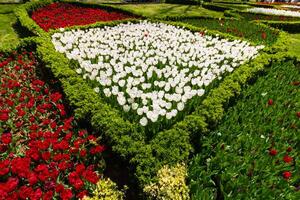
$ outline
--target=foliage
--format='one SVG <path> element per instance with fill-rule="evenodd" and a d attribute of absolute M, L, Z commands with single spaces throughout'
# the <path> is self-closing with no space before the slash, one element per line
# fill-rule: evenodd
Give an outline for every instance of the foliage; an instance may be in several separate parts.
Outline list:
<path fill-rule="evenodd" d="M 17 34 L 15 33 L 13 28 L 12 27 L 16 22 L 16 18 L 14 14 L 13 13 L 13 8 L 17 7 L 16 6 L 16 4 L 0 4 L 0 49 L 8 49 L 15 48 L 19 42 L 19 39 Z"/>
<path fill-rule="evenodd" d="M 223 5 L 212 3 L 204 3 L 202 6 L 207 9 L 216 11 L 220 12 L 224 12 L 225 10 L 229 10 L 234 9 L 229 6 L 228 7 Z"/>
<path fill-rule="evenodd" d="M 0 49 L 16 47 L 19 41 L 18 35 L 15 33 L 12 27 L 12 26 L 16 21 L 16 17 L 14 16 L 15 15 L 11 13 L 9 14 L 0 14 Z"/>
<path fill-rule="evenodd" d="M 300 33 L 300 19 L 299 21 L 291 22 L 283 22 L 279 21 L 281 22 L 275 21 L 261 21 L 261 23 L 263 23 L 269 26 L 282 30 L 286 31 L 290 33 Z"/>
<path fill-rule="evenodd" d="M 149 194 L 150 197 L 154 199 L 163 200 L 188 200 L 190 199 L 189 194 L 189 189 L 186 184 L 185 180 L 187 176 L 187 170 L 184 164 L 178 164 L 170 168 L 168 165 L 164 166 L 157 172 L 158 182 L 156 183 L 151 183 L 151 184 L 144 187 L 144 192 Z"/>
<path fill-rule="evenodd" d="M 300 106 L 299 102 L 300 96 L 299 90 L 300 70 L 299 66 L 296 66 L 291 62 L 273 64 L 267 71 L 267 75 L 258 79 L 253 85 L 247 86 L 241 94 L 237 103 L 234 107 L 230 108 L 228 112 L 224 117 L 217 129 L 213 131 L 201 139 L 201 146 L 199 154 L 193 158 L 189 170 L 191 192 L 193 199 L 201 199 L 204 195 L 213 199 L 217 196 L 221 198 L 244 199 L 298 199 L 300 195 L 298 191 L 300 178 L 299 173 L 299 164 L 298 159 L 300 155 L 298 131 L 299 133 L 299 128 Z"/>
<path fill-rule="evenodd" d="M 227 2 L 229 3 L 221 2 L 214 2 L 216 1 L 212 2 L 216 5 L 225 7 L 229 9 L 233 9 L 240 10 L 248 8 L 251 8 L 251 6 L 245 3 L 239 2 L 241 3 L 235 3 Z"/>
<path fill-rule="evenodd" d="M 299 21 L 300 19 L 299 17 L 295 17 L 283 16 L 269 14 L 261 14 L 246 12 L 239 12 L 240 15 L 244 18 L 248 20 L 258 20 L 275 21 Z"/>
<path fill-rule="evenodd" d="M 84 197 L 83 200 L 123 200 L 124 198 L 124 193 L 121 191 L 119 191 L 117 186 L 116 183 L 115 183 L 108 178 L 109 179 L 103 179 L 99 181 L 98 182 L 94 191 L 93 192 L 93 196 L 91 197 Z"/>
<path fill-rule="evenodd" d="M 277 40 L 278 36 L 278 31 L 270 28 L 266 26 L 263 26 L 253 22 L 249 22 L 248 20 L 244 20 L 230 19 L 226 18 L 217 20 L 218 19 L 213 19 L 207 18 L 209 19 L 202 18 L 198 19 L 197 18 L 193 19 L 185 19 L 181 21 L 198 27 L 203 27 L 210 30 L 215 30 L 226 33 L 254 42 L 258 44 L 271 45 Z"/>
<path fill-rule="evenodd" d="M 294 53 L 294 54 L 300 58 L 300 47 L 299 49 L 300 43 L 300 34 L 290 34 L 291 40 L 292 41 L 290 46 L 288 47 L 290 52 Z"/>
<path fill-rule="evenodd" d="M 14 9 L 19 5 L 17 4 L 0 4 L 0 14 L 7 14 L 12 13 Z"/>

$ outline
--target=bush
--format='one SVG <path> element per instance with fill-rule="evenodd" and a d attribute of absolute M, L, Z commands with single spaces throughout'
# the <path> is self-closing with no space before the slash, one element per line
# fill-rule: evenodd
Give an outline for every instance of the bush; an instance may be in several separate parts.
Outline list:
<path fill-rule="evenodd" d="M 202 6 L 207 9 L 216 11 L 223 12 L 226 10 L 231 10 L 232 8 L 217 4 L 211 3 L 204 3 Z"/>
<path fill-rule="evenodd" d="M 93 196 L 91 197 L 84 197 L 83 200 L 123 200 L 124 198 L 124 193 L 121 191 L 119 191 L 117 185 L 108 178 L 108 179 L 101 180 L 97 183 L 96 188 L 93 192 Z"/>
<path fill-rule="evenodd" d="M 261 21 L 261 23 L 263 23 L 267 25 L 281 30 L 286 31 L 290 33 L 300 33 L 300 20 L 296 22 L 283 22 L 279 21 L 281 22 L 273 21 Z"/>
<path fill-rule="evenodd" d="M 158 179 L 158 183 L 152 183 L 149 185 L 145 186 L 144 191 L 144 192 L 150 194 L 148 195 L 154 199 L 161 200 L 188 200 L 190 199 L 189 194 L 189 190 L 185 182 L 186 176 L 187 176 L 187 172 L 186 168 L 184 164 L 177 164 L 177 165 L 173 167 L 165 166 L 160 169 L 157 174 Z"/>

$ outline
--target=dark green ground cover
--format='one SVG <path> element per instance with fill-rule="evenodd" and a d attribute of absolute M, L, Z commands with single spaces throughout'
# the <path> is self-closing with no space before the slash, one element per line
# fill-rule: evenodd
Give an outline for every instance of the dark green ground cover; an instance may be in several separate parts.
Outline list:
<path fill-rule="evenodd" d="M 207 19 L 203 18 L 201 19 L 187 19 L 181 20 L 185 23 L 186 23 L 199 27 L 203 27 L 207 29 L 215 30 L 226 33 L 236 36 L 240 37 L 242 39 L 246 39 L 253 42 L 260 44 L 270 45 L 274 43 L 277 39 L 278 35 L 278 31 L 269 28 L 269 27 L 257 25 L 257 23 L 246 21 L 248 20 L 224 19 L 217 20 L 215 19 Z"/>
<path fill-rule="evenodd" d="M 199 154 L 193 159 L 189 168 L 191 192 L 194 198 L 192 199 L 204 199 L 209 198 L 213 199 L 217 196 L 227 199 L 299 199 L 300 195 L 299 189 L 300 185 L 300 139 L 299 135 L 300 131 L 300 66 L 295 66 L 291 61 L 283 64 L 275 64 L 266 72 L 266 76 L 262 76 L 252 85 L 250 85 L 244 89 L 235 106 L 229 109 L 217 129 L 203 138 Z M 294 160 L 287 164 L 283 159 L 285 155 L 289 155 Z M 285 171 L 291 172 L 291 177 L 288 181 L 282 176 Z M 278 155 L 272 156 L 270 155 L 270 149 L 275 149 Z M 287 150 L 290 146 L 292 150 L 289 153 Z"/>

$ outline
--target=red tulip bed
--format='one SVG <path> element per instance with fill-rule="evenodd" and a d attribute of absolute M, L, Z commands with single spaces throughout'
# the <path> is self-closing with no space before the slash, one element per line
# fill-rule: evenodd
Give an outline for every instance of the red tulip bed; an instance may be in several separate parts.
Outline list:
<path fill-rule="evenodd" d="M 132 16 L 122 13 L 116 12 L 109 12 L 105 10 L 96 8 L 92 8 L 84 7 L 66 3 L 53 3 L 38 9 L 33 12 L 31 17 L 40 27 L 46 31 L 50 29 L 54 29 L 68 27 L 78 25 L 85 25 L 95 23 L 95 22 L 106 21 L 122 20 L 126 19 L 133 18 Z"/>
<path fill-rule="evenodd" d="M 85 130 L 78 129 L 73 117 L 67 116 L 66 110 L 62 101 L 62 94 L 51 89 L 48 84 L 38 78 L 36 74 L 38 65 L 33 53 L 29 52 L 15 53 L 8 57 L 0 55 L 0 131 L 1 135 L 0 142 L 0 199 L 6 200 L 13 199 L 61 199 L 65 200 L 73 198 L 79 199 L 88 194 L 99 179 L 104 167 L 99 164 L 105 147 L 99 143 L 99 138 Z"/>

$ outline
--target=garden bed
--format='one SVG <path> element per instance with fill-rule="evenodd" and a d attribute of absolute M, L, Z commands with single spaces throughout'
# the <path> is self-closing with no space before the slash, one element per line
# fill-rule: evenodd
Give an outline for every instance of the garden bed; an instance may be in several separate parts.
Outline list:
<path fill-rule="evenodd" d="M 228 10 L 226 11 L 225 12 L 225 16 L 229 17 L 233 17 L 239 19 L 251 20 L 259 22 L 278 29 L 286 31 L 290 33 L 299 33 L 300 29 L 300 18 L 298 17 L 283 16 L 268 14 L 260 14 L 250 13 L 246 11 L 238 11 Z"/>
<path fill-rule="evenodd" d="M 274 64 L 271 68 L 266 71 L 266 76 L 260 78 L 252 85 L 246 87 L 233 107 L 229 109 L 217 128 L 202 138 L 200 152 L 193 160 L 189 170 L 192 198 L 201 200 L 204 196 L 208 199 L 214 199 L 218 194 L 218 198 L 227 198 L 242 199 L 246 198 L 261 199 L 268 199 L 281 197 L 278 199 L 295 199 L 299 197 L 299 164 L 298 160 L 300 152 L 299 146 L 300 110 L 300 106 L 299 102 L 300 96 L 299 88 L 300 72 L 299 64 L 295 65 L 289 61 L 284 64 Z"/>
<path fill-rule="evenodd" d="M 279 32 L 277 41 L 261 50 L 258 56 L 245 64 L 243 59 L 248 60 L 254 55 L 245 53 L 236 58 L 231 55 L 240 55 L 241 46 L 246 49 L 256 48 L 253 43 L 241 42 L 238 37 L 232 36 L 216 31 L 204 31 L 204 29 L 176 22 L 163 22 L 155 20 L 142 21 L 136 20 L 128 20 L 120 22 L 103 22 L 85 26 L 78 26 L 47 32 L 43 30 L 29 17 L 28 13 L 33 12 L 38 7 L 43 7 L 44 3 L 39 2 L 26 4 L 16 11 L 20 24 L 40 37 L 32 38 L 37 45 L 37 55 L 51 71 L 61 84 L 64 92 L 75 114 L 76 119 L 85 121 L 91 125 L 95 131 L 101 131 L 114 152 L 129 163 L 135 174 L 140 187 L 150 196 L 157 193 L 156 188 L 161 188 L 157 185 L 164 183 L 161 174 L 167 173 L 170 178 L 176 181 L 176 177 L 167 171 L 179 171 L 180 179 L 185 196 L 187 191 L 184 185 L 185 165 L 177 164 L 186 162 L 194 147 L 199 146 L 199 140 L 222 118 L 224 111 L 230 104 L 230 100 L 237 96 L 247 82 L 273 63 L 280 63 L 288 59 L 295 59 L 285 53 L 288 39 L 285 33 Z M 105 75 L 123 71 L 129 68 L 133 76 L 137 77 L 145 74 L 150 65 L 157 65 L 154 78 L 150 83 L 157 81 L 162 74 L 159 70 L 165 69 L 164 57 L 169 55 L 165 53 L 164 46 L 157 46 L 153 38 L 165 43 L 172 50 L 181 49 L 180 51 L 189 53 L 193 44 L 186 50 L 185 44 L 203 42 L 203 49 L 207 52 L 214 52 L 221 57 L 228 54 L 227 66 L 222 71 L 227 71 L 219 82 L 207 91 L 203 99 L 198 99 L 199 103 L 192 105 L 192 109 L 184 112 L 181 120 L 176 120 L 166 129 L 166 123 L 160 123 L 150 131 L 147 126 L 155 120 L 154 114 L 150 113 L 146 123 L 141 122 L 142 118 L 131 119 L 139 115 L 135 112 L 125 115 L 129 105 L 120 109 L 118 105 L 124 101 L 125 92 L 131 93 L 118 90 L 119 94 L 117 98 L 107 99 L 106 92 L 100 93 L 109 83 L 108 79 L 96 79 L 90 67 L 98 64 L 101 60 L 106 69 Z M 133 63 L 128 59 L 128 55 L 132 55 L 140 59 L 142 63 L 146 63 L 146 70 L 132 70 L 134 65 L 142 66 L 138 63 Z M 179 58 L 174 65 L 180 70 L 184 70 L 188 64 L 185 58 Z M 154 56 L 159 56 L 158 63 L 148 63 L 142 58 L 151 56 L 154 50 Z M 119 86 L 128 84 L 129 77 L 125 75 L 124 81 L 120 82 L 124 72 L 116 82 Z M 119 49 L 121 53 L 128 52 L 121 58 L 112 57 L 118 54 Z M 238 60 L 235 71 L 228 63 L 233 63 Z M 101 45 L 101 48 L 92 50 L 94 44 Z M 86 79 L 94 76 L 95 80 L 89 81 L 85 80 L 83 74 Z M 223 44 L 235 44 L 226 49 Z M 109 57 L 94 57 L 99 53 Z M 147 46 L 153 48 L 145 52 L 139 52 L 147 50 Z M 125 65 L 119 66 L 121 59 Z M 191 87 L 183 90 L 192 91 Z M 112 35 L 115 40 L 110 43 Z M 107 91 L 108 96 L 114 92 Z M 88 33 L 91 37 L 83 37 Z M 214 67 L 215 70 L 220 72 L 219 68 Z M 107 48 L 113 48 L 108 53 Z M 137 105 L 143 104 L 143 99 Z M 229 49 L 230 53 L 223 53 Z M 74 39 L 69 41 L 68 36 Z M 84 46 L 87 41 L 90 45 Z M 126 96 L 125 101 L 130 103 Z M 103 41 L 98 39 L 101 35 Z M 147 101 L 145 106 L 151 104 Z M 225 60 L 221 65 L 226 65 Z M 193 69 L 193 62 L 190 67 Z M 131 104 L 130 109 L 134 110 Z"/>
<path fill-rule="evenodd" d="M 98 22 L 121 20 L 132 18 L 135 18 L 131 15 L 114 11 L 109 11 L 102 9 L 89 7 L 77 4 L 65 3 L 52 3 L 36 10 L 31 14 L 32 19 L 43 29 L 47 31 L 50 29 L 55 29 L 68 27 L 78 25 L 83 25 L 92 24 Z"/>
<path fill-rule="evenodd" d="M 215 30 L 235 36 L 258 44 L 271 45 L 275 43 L 278 38 L 278 31 L 270 28 L 266 26 L 263 26 L 253 22 L 249 22 L 248 20 L 241 20 L 225 18 L 226 19 L 220 19 L 200 18 L 192 18 L 188 19 L 184 19 L 180 21 L 190 24 L 194 26 L 201 27 L 205 28 L 209 30 Z"/>
<path fill-rule="evenodd" d="M 33 52 L 27 52 L 24 49 L 6 56 L 0 53 L 0 69 L 1 79 L 0 86 L 1 90 L 0 113 L 0 130 L 1 134 L 0 151 L 2 158 L 0 163 L 1 167 L 1 176 L 0 193 L 1 199 L 6 199 L 10 198 L 15 199 L 51 199 L 60 197 L 62 199 L 81 198 L 92 193 L 96 186 L 95 185 L 102 176 L 104 165 L 102 157 L 102 153 L 105 149 L 100 140 L 99 136 L 80 129 L 74 120 L 73 116 L 69 116 L 62 101 L 62 94 L 50 88 L 48 84 L 39 79 L 40 72 L 38 63 Z"/>

